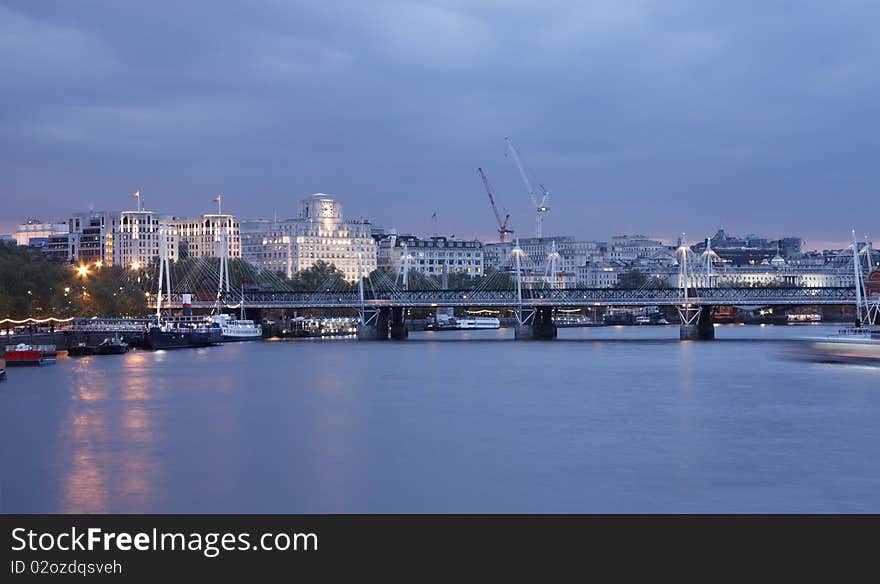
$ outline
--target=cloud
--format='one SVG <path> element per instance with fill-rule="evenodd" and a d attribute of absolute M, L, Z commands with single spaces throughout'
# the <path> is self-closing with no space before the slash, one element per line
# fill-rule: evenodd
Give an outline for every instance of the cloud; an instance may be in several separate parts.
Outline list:
<path fill-rule="evenodd" d="M 206 193 L 225 192 L 231 209 L 241 200 L 241 215 L 285 214 L 299 197 L 314 191 L 330 191 L 344 199 L 347 212 L 413 232 L 432 232 L 430 214 L 437 208 L 457 235 L 494 233 L 491 216 L 475 167 L 487 168 L 500 198 L 523 235 L 532 227 L 530 204 L 504 151 L 503 136 L 512 135 L 532 169 L 554 194 L 544 230 L 601 239 L 619 231 L 709 233 L 722 223 L 732 231 L 798 234 L 817 240 L 839 240 L 875 201 L 880 172 L 873 159 L 878 146 L 878 74 L 872 61 L 880 42 L 872 29 L 880 7 L 863 1 L 781 3 L 769 2 L 716 3 L 646 0 L 589 2 L 437 1 L 318 2 L 314 1 L 116 3 L 85 1 L 0 4 L 0 75 L 6 80 L 0 101 L 0 196 L 7 204 L 0 231 L 37 212 L 36 200 L 62 217 L 90 203 L 111 208 L 133 188 L 143 188 L 157 208 L 180 215 L 206 211 Z"/>

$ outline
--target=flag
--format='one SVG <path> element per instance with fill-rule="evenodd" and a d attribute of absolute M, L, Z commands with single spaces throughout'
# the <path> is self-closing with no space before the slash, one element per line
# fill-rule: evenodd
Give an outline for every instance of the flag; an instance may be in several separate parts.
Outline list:
<path fill-rule="evenodd" d="M 132 195 L 136 198 L 138 198 L 140 197 L 140 193 L 141 192 L 137 191 Z"/>
<path fill-rule="evenodd" d="M 221 195 L 217 195 L 213 201 L 219 203 L 220 202 L 222 198 Z"/>
<path fill-rule="evenodd" d="M 432 218 L 436 218 L 437 213 L 435 211 L 432 215 Z"/>

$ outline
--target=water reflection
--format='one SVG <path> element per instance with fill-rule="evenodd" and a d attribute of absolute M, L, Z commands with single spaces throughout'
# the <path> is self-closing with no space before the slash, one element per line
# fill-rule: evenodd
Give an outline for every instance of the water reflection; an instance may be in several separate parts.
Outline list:
<path fill-rule="evenodd" d="M 71 391 L 66 426 L 70 432 L 66 447 L 70 450 L 68 470 L 64 478 L 61 511 L 67 513 L 106 513 L 119 505 L 117 499 L 122 498 L 130 509 L 150 509 L 160 463 L 155 456 L 156 437 L 150 408 L 144 405 L 151 399 L 149 378 L 147 371 L 148 354 L 133 352 L 121 357 L 109 356 L 98 362 L 91 358 L 77 361 L 71 376 L 76 382 Z M 117 361 L 111 370 L 101 366 L 109 363 L 109 358 Z"/>
<path fill-rule="evenodd" d="M 880 444 L 878 370 L 777 360 L 778 342 L 804 333 L 792 328 L 730 326 L 718 329 L 718 341 L 680 343 L 677 327 L 562 329 L 554 342 L 514 342 L 512 330 L 457 333 L 425 334 L 415 331 L 406 342 L 302 342 L 244 343 L 199 351 L 141 352 L 84 359 L 59 359 L 57 366 L 19 371 L 0 390 L 0 467 L 8 478 L 3 485 L 3 512 L 657 512 L 812 512 L 880 510 L 878 448 Z"/>

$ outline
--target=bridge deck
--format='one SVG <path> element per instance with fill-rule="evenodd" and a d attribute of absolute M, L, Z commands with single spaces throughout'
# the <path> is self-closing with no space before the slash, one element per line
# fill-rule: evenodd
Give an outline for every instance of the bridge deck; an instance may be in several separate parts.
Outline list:
<path fill-rule="evenodd" d="M 689 291 L 689 303 L 695 305 L 738 306 L 804 305 L 843 305 L 856 303 L 854 288 L 800 288 L 715 288 L 693 289 Z M 523 290 L 522 307 L 549 306 L 567 307 L 604 306 L 672 306 L 682 304 L 682 291 L 677 289 L 626 290 L 616 289 L 548 289 L 544 290 Z M 372 292 L 365 294 L 364 306 L 369 307 L 513 307 L 519 304 L 516 291 L 429 290 L 420 291 Z M 357 292 L 334 293 L 330 292 L 262 292 L 245 294 L 245 305 L 250 308 L 361 308 L 361 301 Z M 215 300 L 197 300 L 192 303 L 193 308 L 205 309 L 215 305 Z M 179 295 L 172 295 L 170 302 L 163 302 L 163 306 L 177 308 L 181 306 Z M 238 296 L 224 300 L 227 307 L 237 305 L 240 300 Z"/>

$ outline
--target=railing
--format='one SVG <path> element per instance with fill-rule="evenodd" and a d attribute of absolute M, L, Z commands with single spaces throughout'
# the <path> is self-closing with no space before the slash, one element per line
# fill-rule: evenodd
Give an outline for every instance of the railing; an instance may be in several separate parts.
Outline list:
<path fill-rule="evenodd" d="M 843 305 L 855 303 L 855 296 L 853 288 L 696 288 L 688 290 L 688 303 L 694 305 L 818 305 L 822 304 Z M 675 288 L 634 290 L 612 289 L 527 289 L 522 292 L 522 306 L 587 306 L 591 305 L 621 306 L 679 305 L 682 301 L 682 290 Z M 374 307 L 389 306 L 420 307 L 443 306 L 515 306 L 519 301 L 515 290 L 488 291 L 456 290 L 417 290 L 411 291 L 365 292 L 365 305 Z M 328 308 L 337 307 L 358 308 L 361 304 L 358 292 L 259 292 L 245 294 L 245 306 L 253 308 Z M 214 305 L 215 301 L 193 300 L 193 308 L 207 308 Z M 173 296 L 171 302 L 163 301 L 163 306 L 180 307 Z"/>

